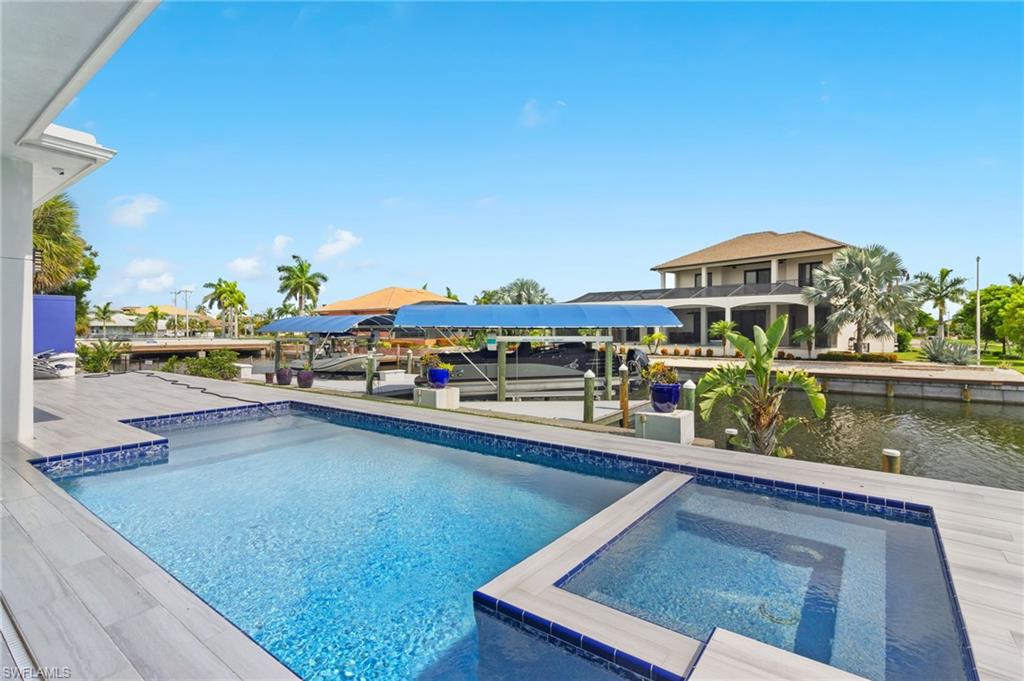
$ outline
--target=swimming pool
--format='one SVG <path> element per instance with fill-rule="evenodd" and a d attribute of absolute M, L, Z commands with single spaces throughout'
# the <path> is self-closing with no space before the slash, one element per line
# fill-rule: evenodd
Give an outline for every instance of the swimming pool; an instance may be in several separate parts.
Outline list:
<path fill-rule="evenodd" d="M 55 468 L 49 472 L 62 487 L 301 676 L 311 679 L 474 679 L 477 655 L 471 593 L 479 586 L 635 488 L 644 475 L 625 474 L 615 479 L 553 468 L 502 456 L 483 456 L 453 448 L 340 425 L 327 412 L 292 410 L 261 418 L 192 426 L 184 416 L 175 427 L 141 424 L 166 436 L 169 447 L 140 466 L 96 475 L 65 477 Z"/>
<path fill-rule="evenodd" d="M 970 679 L 961 650 L 961 638 L 933 527 L 927 515 L 912 513 L 855 513 L 842 509 L 840 504 L 811 504 L 723 481 L 703 479 L 683 485 L 628 531 L 557 584 L 565 590 L 706 642 L 717 626 L 876 681 L 903 679 Z"/>

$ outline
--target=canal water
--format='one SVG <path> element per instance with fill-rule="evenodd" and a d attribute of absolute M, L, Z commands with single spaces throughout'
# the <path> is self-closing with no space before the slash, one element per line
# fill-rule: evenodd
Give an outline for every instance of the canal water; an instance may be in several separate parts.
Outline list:
<path fill-rule="evenodd" d="M 796 459 L 880 470 L 882 448 L 893 448 L 902 451 L 902 470 L 904 474 L 1019 490 L 1024 490 L 1024 407 L 899 398 L 829 394 L 827 414 L 823 420 L 814 420 L 804 396 L 790 393 L 785 398 L 785 414 L 810 417 L 806 426 L 796 426 L 782 441 L 794 449 Z M 697 417 L 696 435 L 711 438 L 722 448 L 725 443 L 724 429 L 733 425 L 733 415 L 720 406 L 708 423 Z"/>

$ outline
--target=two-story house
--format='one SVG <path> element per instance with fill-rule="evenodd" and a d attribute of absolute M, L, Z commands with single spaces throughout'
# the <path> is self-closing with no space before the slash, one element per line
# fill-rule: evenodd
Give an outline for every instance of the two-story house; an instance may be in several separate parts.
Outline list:
<path fill-rule="evenodd" d="M 802 297 L 801 289 L 810 283 L 814 269 L 830 262 L 835 253 L 848 245 L 842 242 L 805 231 L 786 232 L 762 231 L 739 236 L 651 267 L 660 277 L 660 288 L 638 290 L 588 293 L 572 301 L 576 303 L 597 303 L 658 304 L 671 308 L 684 324 L 680 329 L 665 329 L 671 344 L 706 346 L 713 342 L 708 336 L 708 328 L 716 321 L 724 319 L 736 322 L 741 333 L 751 337 L 754 324 L 765 328 L 781 314 L 789 314 L 789 329 L 783 342 L 796 355 L 806 355 L 806 349 L 793 346 L 789 339 L 789 331 L 808 324 L 821 326 L 831 312 L 829 307 L 808 305 Z M 855 334 L 852 326 L 830 335 L 819 332 L 815 345 L 815 353 L 830 349 L 849 350 Z M 869 351 L 884 352 L 892 351 L 894 343 L 891 339 L 870 338 Z"/>

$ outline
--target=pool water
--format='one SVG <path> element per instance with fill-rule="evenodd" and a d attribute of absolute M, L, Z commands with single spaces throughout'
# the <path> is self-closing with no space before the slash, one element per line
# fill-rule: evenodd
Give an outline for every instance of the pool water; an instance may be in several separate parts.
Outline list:
<path fill-rule="evenodd" d="M 170 457 L 166 464 L 61 481 L 61 486 L 301 676 L 308 679 L 476 679 L 477 650 L 472 591 L 634 489 L 636 484 L 459 450 L 337 425 L 321 417 L 294 413 L 268 418 L 169 431 Z"/>
<path fill-rule="evenodd" d="M 961 654 L 960 639 L 932 526 L 925 520 L 908 521 L 855 513 L 734 488 L 689 482 L 561 586 L 571 592 L 656 623 L 683 634 L 706 641 L 717 626 L 876 681 L 902 679 L 959 680 L 968 678 Z"/>

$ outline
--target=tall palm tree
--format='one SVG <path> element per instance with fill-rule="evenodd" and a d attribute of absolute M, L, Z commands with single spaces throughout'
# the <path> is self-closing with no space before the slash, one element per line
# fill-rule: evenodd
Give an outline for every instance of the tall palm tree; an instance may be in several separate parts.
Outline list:
<path fill-rule="evenodd" d="M 810 304 L 831 306 L 832 312 L 821 328 L 827 333 L 835 333 L 848 324 L 853 324 L 856 330 L 855 349 L 861 353 L 866 335 L 882 338 L 895 336 L 894 326 L 913 318 L 918 308 L 919 298 L 918 285 L 909 278 L 898 255 L 878 244 L 865 247 L 847 247 L 837 252 L 831 262 L 814 271 L 812 285 L 803 288 L 803 298 Z"/>
<path fill-rule="evenodd" d="M 219 278 L 216 282 L 207 282 L 202 286 L 211 290 L 202 300 L 202 304 L 208 305 L 213 309 L 220 309 L 225 317 L 224 331 L 228 330 L 227 322 L 231 322 L 234 338 L 239 334 L 238 315 L 246 308 L 246 298 L 244 293 L 239 289 L 237 281 L 229 281 Z"/>
<path fill-rule="evenodd" d="M 101 306 L 94 306 L 93 311 L 93 315 L 94 319 L 102 324 L 102 333 L 103 337 L 106 337 L 106 327 L 113 319 L 114 311 L 110 302 L 108 302 Z"/>
<path fill-rule="evenodd" d="M 504 304 L 549 304 L 555 301 L 536 280 L 525 278 L 518 278 L 498 290 L 496 302 Z"/>
<path fill-rule="evenodd" d="M 953 270 L 948 268 L 940 268 L 938 277 L 926 272 L 919 273 L 916 277 L 923 300 L 931 303 L 936 309 L 938 316 L 938 337 L 942 340 L 945 336 L 945 316 L 947 303 L 963 303 L 968 293 L 965 286 L 968 280 L 964 277 L 951 277 Z"/>
<path fill-rule="evenodd" d="M 322 285 L 328 280 L 327 276 L 320 272 L 312 272 L 311 263 L 297 255 L 292 255 L 294 265 L 278 265 L 280 287 L 277 292 L 285 294 L 285 302 L 294 298 L 297 302 L 299 315 L 303 315 L 305 311 L 305 304 L 307 299 L 315 308 Z"/>
<path fill-rule="evenodd" d="M 60 194 L 45 202 L 33 211 L 33 248 L 41 253 L 42 266 L 39 272 L 34 273 L 33 281 L 35 291 L 43 293 L 52 292 L 74 279 L 84 260 L 88 246 L 80 234 L 77 207 L 66 194 Z"/>
<path fill-rule="evenodd" d="M 1024 273 L 1014 274 L 1012 273 L 1007 276 L 1011 285 L 1024 285 Z"/>

